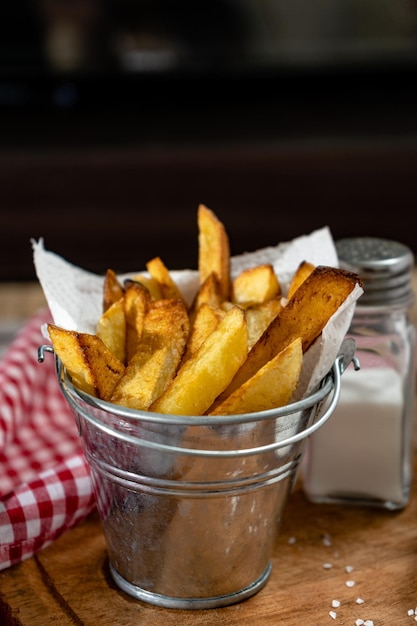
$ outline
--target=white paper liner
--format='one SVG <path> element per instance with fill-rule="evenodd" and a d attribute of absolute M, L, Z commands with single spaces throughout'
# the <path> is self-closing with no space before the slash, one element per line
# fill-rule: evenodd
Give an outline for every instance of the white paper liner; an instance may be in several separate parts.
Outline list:
<path fill-rule="evenodd" d="M 78 267 L 56 254 L 45 249 L 43 239 L 32 242 L 35 269 L 55 324 L 69 330 L 90 333 L 95 333 L 98 319 L 102 313 L 103 281 L 104 276 L 95 274 Z M 287 292 L 292 276 L 302 261 L 307 261 L 315 265 L 324 265 L 338 267 L 338 259 L 333 239 L 328 227 L 323 227 L 307 235 L 303 235 L 293 240 L 252 252 L 247 252 L 231 258 L 231 277 L 235 277 L 244 269 L 264 263 L 271 263 L 278 277 L 284 296 Z M 299 399 L 315 390 L 323 377 L 332 366 L 351 321 L 356 301 L 363 291 L 358 284 L 348 298 L 324 328 L 321 336 L 305 354 L 302 374 L 296 394 Z M 169 270 L 188 304 L 190 304 L 199 286 L 199 271 L 192 269 Z M 139 269 L 119 276 L 120 281 L 145 271 Z M 48 337 L 44 328 L 44 335 Z"/>

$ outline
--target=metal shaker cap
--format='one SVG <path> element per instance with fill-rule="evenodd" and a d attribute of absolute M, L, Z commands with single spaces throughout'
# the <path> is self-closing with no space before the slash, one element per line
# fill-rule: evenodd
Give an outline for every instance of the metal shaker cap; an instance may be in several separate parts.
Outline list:
<path fill-rule="evenodd" d="M 412 301 L 413 297 L 412 280 L 412 271 L 414 263 L 414 256 L 410 249 L 400 242 L 378 238 L 368 237 L 344 238 L 336 242 L 336 249 L 341 267 L 358 274 L 363 282 L 364 292 L 357 304 L 379 306 L 389 304 L 406 304 Z"/>

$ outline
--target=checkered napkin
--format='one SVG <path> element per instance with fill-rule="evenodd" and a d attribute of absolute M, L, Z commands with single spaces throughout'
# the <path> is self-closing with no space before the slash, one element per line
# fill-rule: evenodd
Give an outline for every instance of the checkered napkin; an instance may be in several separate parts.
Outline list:
<path fill-rule="evenodd" d="M 16 336 L 0 363 L 0 571 L 28 558 L 86 517 L 95 507 L 89 470 L 83 454 L 75 421 L 60 390 L 55 371 L 54 356 L 46 353 L 44 363 L 38 363 L 38 347 L 46 342 L 41 332 L 41 324 L 51 321 L 49 310 L 42 310 L 32 317 Z"/>

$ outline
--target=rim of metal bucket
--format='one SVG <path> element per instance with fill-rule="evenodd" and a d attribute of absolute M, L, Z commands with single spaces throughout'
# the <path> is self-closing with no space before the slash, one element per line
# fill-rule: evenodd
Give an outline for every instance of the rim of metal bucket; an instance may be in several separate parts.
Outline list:
<path fill-rule="evenodd" d="M 298 442 L 310 436 L 327 421 L 335 409 L 339 400 L 341 389 L 341 377 L 350 362 L 354 363 L 355 369 L 359 369 L 359 362 L 355 355 L 355 341 L 349 338 L 344 340 L 332 368 L 322 380 L 320 388 L 305 399 L 274 409 L 252 413 L 222 416 L 196 416 L 170 415 L 148 412 L 142 412 L 98 399 L 77 389 L 72 385 L 60 359 L 55 353 L 56 374 L 62 393 L 73 410 L 99 429 L 110 435 L 146 448 L 199 456 L 223 457 L 242 456 L 275 450 Z M 91 406 L 120 417 L 146 422 L 182 426 L 207 426 L 241 424 L 279 418 L 294 413 L 303 411 L 317 405 L 316 416 L 322 404 L 332 390 L 333 395 L 323 415 L 302 431 L 283 440 L 262 446 L 236 450 L 203 450 L 169 445 L 142 439 L 136 436 L 118 430 L 87 413 L 79 403 L 80 400 Z M 52 346 L 41 346 L 38 351 L 38 361 L 43 362 L 45 351 L 54 353 Z"/>

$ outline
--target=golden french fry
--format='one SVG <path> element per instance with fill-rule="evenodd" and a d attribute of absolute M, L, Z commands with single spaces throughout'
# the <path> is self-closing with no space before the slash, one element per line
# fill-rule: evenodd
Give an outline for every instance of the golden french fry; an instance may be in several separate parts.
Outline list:
<path fill-rule="evenodd" d="M 198 241 L 199 245 L 198 252 L 198 266 L 200 278 L 200 283 L 203 283 L 209 275 L 213 273 L 219 281 L 221 298 L 224 300 L 229 299 L 230 285 L 230 248 L 228 236 L 225 228 L 223 224 L 212 211 L 201 203 L 198 208 L 198 230 L 199 228 Z"/>
<path fill-rule="evenodd" d="M 122 297 L 124 293 L 124 288 L 120 283 L 115 273 L 112 269 L 108 269 L 105 275 L 103 287 L 103 299 L 102 308 L 104 312 L 114 303 Z"/>
<path fill-rule="evenodd" d="M 133 283 L 138 283 L 147 289 L 152 299 L 157 300 L 162 298 L 162 294 L 160 284 L 152 277 L 141 274 L 138 274 L 124 280 L 124 285 L 126 289 Z"/>
<path fill-rule="evenodd" d="M 219 404 L 214 403 L 214 408 L 208 411 L 208 415 L 225 415 L 255 412 L 281 407 L 289 402 L 296 388 L 301 372 L 303 359 L 302 344 L 301 338 L 297 338 L 262 367 L 250 378 Z"/>
<path fill-rule="evenodd" d="M 247 307 L 256 304 L 261 304 L 279 296 L 281 291 L 279 281 L 272 264 L 267 263 L 245 269 L 236 277 L 232 283 L 232 293 L 231 298 L 234 303 Z"/>
<path fill-rule="evenodd" d="M 237 373 L 229 386 L 218 400 L 222 401 L 251 377 L 268 361 L 298 337 L 302 337 L 303 353 L 315 341 L 328 321 L 360 281 L 359 277 L 355 274 L 344 270 L 325 266 L 317 266 L 304 282 L 299 287 L 287 304 L 273 320 L 249 352 L 247 359 Z"/>
<path fill-rule="evenodd" d="M 47 324 L 48 332 L 55 352 L 62 362 L 76 387 L 90 394 L 105 400 L 109 400 L 118 381 L 124 375 L 125 367 L 107 347 L 100 338 L 95 335 L 66 330 L 55 325 Z"/>
<path fill-rule="evenodd" d="M 200 306 L 205 303 L 216 309 L 222 307 L 223 300 L 220 289 L 220 284 L 215 274 L 211 272 L 200 285 L 198 290 L 191 305 L 189 315 L 192 323 Z"/>
<path fill-rule="evenodd" d="M 234 375 L 245 359 L 247 354 L 247 331 L 244 311 L 240 307 L 235 306 L 227 312 L 215 330 L 209 335 L 195 355 L 185 362 L 160 398 L 155 401 L 150 407 L 151 411 L 168 414 L 193 415 L 202 415 L 207 411 L 221 391 L 227 387 Z"/>
<path fill-rule="evenodd" d="M 182 300 L 174 299 L 161 299 L 150 303 L 144 319 L 142 333 L 135 353 L 128 364 L 124 375 L 119 381 L 111 398 L 112 402 L 135 409 L 146 410 L 153 401 L 162 394 L 170 380 L 174 377 L 182 357 L 189 332 L 189 322 L 186 307 Z"/>
<path fill-rule="evenodd" d="M 288 291 L 287 298 L 289 299 L 293 296 L 295 292 L 304 280 L 311 274 L 315 267 L 313 264 L 306 261 L 302 261 L 299 265 L 297 269 L 292 278 Z"/>
<path fill-rule="evenodd" d="M 142 284 L 135 282 L 130 282 L 127 285 L 124 297 L 124 306 L 126 322 L 126 347 L 125 349 L 126 359 L 127 364 L 136 352 L 142 333 L 145 316 L 152 300 L 149 291 Z"/>
<path fill-rule="evenodd" d="M 108 308 L 101 316 L 98 320 L 96 334 L 123 364 L 126 360 L 126 322 L 124 297 L 122 297 Z"/>
<path fill-rule="evenodd" d="M 206 339 L 217 327 L 220 321 L 223 317 L 225 313 L 223 310 L 213 307 L 207 303 L 202 303 L 198 309 L 195 316 L 187 343 L 184 355 L 182 360 L 182 364 L 189 358 L 194 355 Z"/>
<path fill-rule="evenodd" d="M 146 263 L 146 267 L 150 275 L 159 286 L 160 293 L 162 298 L 170 299 L 174 298 L 184 300 L 183 295 L 173 279 L 168 269 L 163 262 L 160 257 L 155 257 Z"/>
<path fill-rule="evenodd" d="M 282 310 L 283 306 L 281 302 L 281 298 L 274 298 L 264 303 L 246 308 L 246 315 L 248 330 L 248 350 L 250 350 L 277 314 Z"/>

